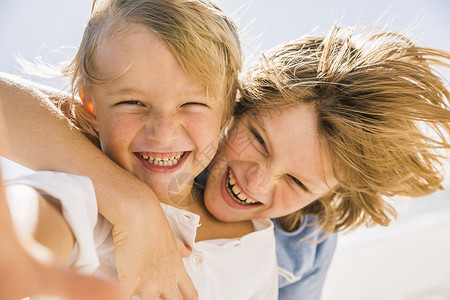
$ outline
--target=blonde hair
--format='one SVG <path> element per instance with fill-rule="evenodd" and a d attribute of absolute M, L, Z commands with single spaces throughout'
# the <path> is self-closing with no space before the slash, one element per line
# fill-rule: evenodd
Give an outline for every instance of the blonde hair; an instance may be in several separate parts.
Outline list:
<path fill-rule="evenodd" d="M 450 52 L 418 47 L 403 35 L 384 31 L 367 31 L 358 33 L 350 29 L 340 29 L 335 27 L 325 37 L 305 37 L 279 47 L 264 56 L 258 65 L 251 69 L 243 80 L 240 101 L 237 106 L 237 115 L 268 109 L 276 109 L 301 103 L 313 103 L 317 114 L 319 135 L 329 151 L 334 173 L 339 184 L 327 195 L 296 212 L 278 220 L 285 230 L 294 230 L 298 225 L 303 214 L 317 215 L 322 231 L 331 232 L 354 228 L 363 224 L 368 226 L 375 224 L 387 225 L 396 214 L 395 209 L 386 201 L 386 197 L 400 196 L 422 196 L 440 189 L 443 178 L 443 163 L 449 147 L 450 120 L 449 91 L 437 72 L 431 68 L 432 64 L 449 67 Z"/>
<path fill-rule="evenodd" d="M 147 27 L 167 45 L 174 56 L 188 75 L 206 85 L 208 92 L 218 95 L 224 92 L 225 96 L 224 114 L 222 121 L 222 128 L 227 124 L 231 117 L 235 102 L 238 85 L 238 77 L 242 64 L 242 56 L 237 28 L 233 22 L 215 4 L 208 0 L 107 0 L 105 1 L 94 1 L 92 12 L 85 29 L 81 43 L 75 58 L 65 71 L 66 75 L 72 78 L 73 91 L 75 95 L 78 88 L 87 88 L 91 85 L 107 80 L 96 76 L 96 67 L 95 55 L 97 50 L 104 39 L 114 34 L 126 34 L 130 24 L 141 24 Z M 92 126 L 89 116 L 79 103 L 62 103 L 62 110 L 67 109 L 67 105 L 71 105 L 72 121 L 76 124 L 95 142 L 98 138 L 98 134 Z"/>

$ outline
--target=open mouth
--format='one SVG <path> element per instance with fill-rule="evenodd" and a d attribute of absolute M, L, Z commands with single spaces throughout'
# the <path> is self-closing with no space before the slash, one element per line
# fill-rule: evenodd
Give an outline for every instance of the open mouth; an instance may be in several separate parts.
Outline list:
<path fill-rule="evenodd" d="M 138 152 L 137 154 L 142 158 L 151 164 L 155 165 L 156 166 L 160 166 L 164 167 L 165 166 L 174 166 L 178 164 L 182 159 L 185 156 L 186 152 L 182 152 L 172 153 L 166 157 L 152 157 L 152 156 L 145 153 Z"/>
<path fill-rule="evenodd" d="M 239 186 L 236 183 L 236 181 L 232 173 L 230 168 L 228 168 L 227 173 L 226 183 L 226 187 L 229 193 L 236 202 L 242 205 L 250 206 L 253 205 L 261 204 L 261 202 L 259 202 L 247 197 L 241 190 Z"/>

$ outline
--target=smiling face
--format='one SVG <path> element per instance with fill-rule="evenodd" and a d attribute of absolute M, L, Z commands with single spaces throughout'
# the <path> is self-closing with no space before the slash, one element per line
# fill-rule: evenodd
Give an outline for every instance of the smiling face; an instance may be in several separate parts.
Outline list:
<path fill-rule="evenodd" d="M 209 173 L 204 197 L 207 209 L 218 219 L 228 222 L 247 220 L 266 217 L 274 218 L 287 215 L 304 207 L 328 192 L 337 182 L 333 174 L 331 164 L 326 150 L 319 141 L 317 129 L 317 119 L 313 104 L 300 104 L 295 106 L 271 112 L 263 111 L 242 117 L 238 120 L 229 134 L 229 137 L 217 154 Z"/>
<path fill-rule="evenodd" d="M 98 130 L 102 151 L 114 161 L 150 186 L 158 197 L 174 196 L 184 190 L 189 192 L 194 177 L 198 175 L 211 160 L 217 149 L 224 99 L 217 99 L 208 94 L 205 85 L 191 80 L 165 44 L 151 32 L 141 25 L 131 25 L 133 29 L 121 34 L 107 38 L 96 52 L 96 77 L 111 80 L 98 84 L 94 84 L 83 92 L 83 101 L 87 107 L 92 103 L 95 127 Z"/>

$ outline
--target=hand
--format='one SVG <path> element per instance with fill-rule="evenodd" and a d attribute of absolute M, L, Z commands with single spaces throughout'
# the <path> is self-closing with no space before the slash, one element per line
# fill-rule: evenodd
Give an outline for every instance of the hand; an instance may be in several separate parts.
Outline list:
<path fill-rule="evenodd" d="M 23 247 L 16 235 L 7 204 L 2 181 L 1 170 L 0 173 L 0 243 L 2 246 L 0 248 L 0 299 L 18 299 L 31 296 L 47 295 L 63 297 L 66 299 L 79 300 L 94 300 L 101 299 L 108 300 L 112 299 L 117 300 L 121 299 L 121 292 L 117 286 L 98 278 L 82 275 L 56 267 L 43 264 L 31 256 Z"/>
<path fill-rule="evenodd" d="M 56 117 L 55 110 L 49 110 L 48 98 L 34 92 L 30 94 L 28 89 L 23 90 L 7 80 L 2 88 L 0 79 L 0 111 L 5 106 L 7 125 L 8 143 L 3 143 L 0 138 L 0 147 L 8 145 L 7 157 L 18 161 L 31 168 L 57 170 L 90 177 L 95 187 L 99 212 L 114 225 L 113 230 L 116 260 L 120 283 L 125 290 L 126 300 L 135 294 L 144 299 L 149 298 L 153 300 L 160 296 L 166 299 L 198 299 L 197 293 L 185 269 L 178 252 L 175 238 L 166 220 L 158 200 L 148 186 L 110 160 L 94 145 L 89 142 L 83 135 L 67 125 L 67 120 Z M 41 134 L 29 134 L 30 128 L 37 128 L 39 133 L 52 132 L 52 138 L 43 143 L 41 138 L 31 139 Z M 136 209 L 130 209 L 131 203 L 123 204 L 123 199 L 134 194 Z M 36 120 L 29 116 L 40 116 L 39 126 L 35 125 Z M 84 155 L 80 157 L 77 152 L 79 148 L 84 148 Z M 33 155 L 29 156 L 28 145 L 33 147 Z M 33 120 L 32 124 L 22 124 L 26 120 Z M 17 110 L 18 100 L 22 109 Z M 16 101 L 6 101 L 12 98 Z M 27 139 L 22 137 L 27 133 Z M 58 151 L 54 151 L 57 144 Z M 2 127 L 0 119 L 0 132 Z"/>
<path fill-rule="evenodd" d="M 158 297 L 169 300 L 178 299 L 192 300 L 198 299 L 198 295 L 188 274 L 187 274 L 180 256 L 188 256 L 191 250 L 184 245 L 180 240 L 176 240 L 163 215 L 158 222 L 156 218 L 142 217 L 138 222 L 135 215 L 132 224 L 127 224 L 126 230 L 116 225 L 113 229 L 115 248 L 116 265 L 118 270 L 120 284 L 127 298 L 128 299 L 135 295 L 139 296 L 141 300 L 148 299 L 158 299 Z"/>

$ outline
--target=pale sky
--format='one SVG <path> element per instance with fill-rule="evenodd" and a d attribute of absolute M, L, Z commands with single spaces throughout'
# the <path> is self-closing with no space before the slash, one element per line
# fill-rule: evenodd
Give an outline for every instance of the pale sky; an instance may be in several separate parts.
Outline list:
<path fill-rule="evenodd" d="M 335 23 L 345 26 L 352 26 L 356 24 L 377 24 L 382 27 L 386 25 L 391 29 L 403 31 L 408 27 L 408 33 L 412 31 L 414 39 L 429 46 L 439 47 L 450 51 L 450 2 L 445 0 L 363 0 L 359 1 L 345 0 L 321 0 L 317 1 L 291 0 L 217 0 L 217 2 L 227 13 L 232 15 L 242 32 L 242 38 L 247 57 L 262 50 L 266 50 L 278 44 L 298 37 L 316 28 L 319 33 L 324 33 Z M 15 61 L 15 55 L 19 54 L 29 61 L 38 56 L 42 56 L 44 60 L 53 63 L 70 59 L 81 38 L 85 22 L 89 14 L 92 0 L 18 0 L 12 1 L 0 0 L 0 36 L 1 40 L 0 55 L 0 71 L 19 74 L 18 65 Z"/>
<path fill-rule="evenodd" d="M 368 25 L 386 26 L 390 29 L 406 33 L 416 42 L 422 45 L 440 48 L 450 51 L 450 0 L 315 0 L 216 0 L 217 4 L 232 17 L 240 29 L 243 47 L 247 58 L 287 41 L 297 38 L 314 30 L 318 33 L 325 33 L 334 23 L 343 26 L 353 26 L 357 24 Z M 20 55 L 29 61 L 41 56 L 45 62 L 54 63 L 71 60 L 81 39 L 85 24 L 90 12 L 92 0 L 0 0 L 0 71 L 21 75 L 20 68 L 14 56 Z M 33 78 L 31 79 L 60 88 L 68 88 L 65 81 Z M 443 75 L 450 81 L 450 73 L 447 69 Z M 450 178 L 446 178 L 446 185 L 450 184 Z"/>

